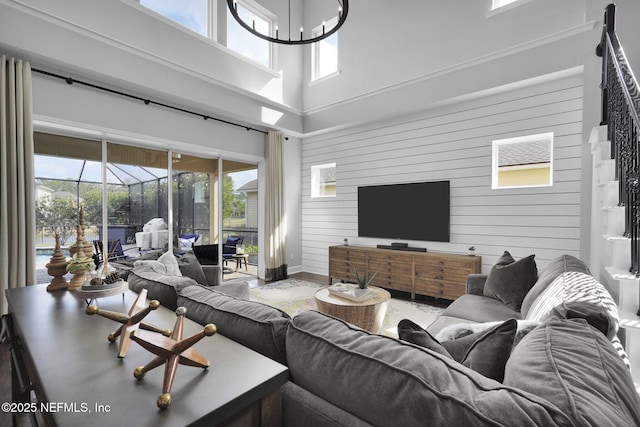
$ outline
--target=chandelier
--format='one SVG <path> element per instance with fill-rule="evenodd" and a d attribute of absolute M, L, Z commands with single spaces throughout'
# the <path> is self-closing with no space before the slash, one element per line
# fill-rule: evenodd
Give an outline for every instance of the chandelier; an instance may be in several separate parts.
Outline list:
<path fill-rule="evenodd" d="M 334 34 L 345 22 L 348 12 L 348 0 L 337 0 L 338 6 L 337 24 L 330 28 L 325 28 L 325 23 L 323 20 L 321 32 L 315 35 L 311 32 L 307 32 L 308 35 L 306 39 L 303 26 L 299 26 L 299 38 L 292 39 L 293 35 L 291 24 L 291 0 L 289 0 L 288 38 L 279 38 L 279 29 L 277 25 L 273 28 L 273 34 L 265 34 L 256 30 L 255 20 L 250 24 L 244 21 L 239 15 L 238 11 L 237 0 L 227 0 L 228 8 L 235 19 L 242 27 L 256 36 L 268 41 L 281 44 L 295 45 L 308 44 L 320 41 Z"/>

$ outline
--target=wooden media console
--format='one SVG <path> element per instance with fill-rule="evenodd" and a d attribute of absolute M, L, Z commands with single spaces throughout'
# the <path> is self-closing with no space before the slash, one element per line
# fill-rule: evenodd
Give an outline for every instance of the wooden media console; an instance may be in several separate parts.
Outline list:
<path fill-rule="evenodd" d="M 466 281 L 469 274 L 481 272 L 481 256 L 431 252 L 418 252 L 375 248 L 373 247 L 340 245 L 329 247 L 329 285 L 335 280 L 347 282 L 355 282 L 354 268 L 362 275 L 366 270 L 370 275 L 377 273 L 371 285 L 393 290 L 401 291 L 410 293 L 413 300 L 416 295 L 422 295 L 450 300 L 454 300 L 466 292 Z"/>

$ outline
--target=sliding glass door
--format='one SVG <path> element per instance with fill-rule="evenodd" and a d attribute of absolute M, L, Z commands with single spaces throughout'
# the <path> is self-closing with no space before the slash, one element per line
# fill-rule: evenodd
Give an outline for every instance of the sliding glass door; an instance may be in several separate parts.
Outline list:
<path fill-rule="evenodd" d="M 218 243 L 220 239 L 218 205 L 218 159 L 198 157 L 191 155 L 116 143 L 40 133 L 34 134 L 35 156 L 37 231 L 37 269 L 42 270 L 52 254 L 55 233 L 59 233 L 61 246 L 65 249 L 75 243 L 79 206 L 85 206 L 85 237 L 90 242 L 111 242 L 118 239 L 128 255 L 135 256 L 142 251 L 169 248 L 179 251 L 182 247 L 177 236 L 196 234 L 198 244 Z M 148 223 L 153 223 L 153 227 L 144 227 Z"/>

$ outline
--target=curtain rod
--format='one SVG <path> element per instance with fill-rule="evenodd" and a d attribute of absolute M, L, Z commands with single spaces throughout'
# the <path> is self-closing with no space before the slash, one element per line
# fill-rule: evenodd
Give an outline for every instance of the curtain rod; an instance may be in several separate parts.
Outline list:
<path fill-rule="evenodd" d="M 136 100 L 141 101 L 146 105 L 152 104 L 166 108 L 200 117 L 206 120 L 210 119 L 215 121 L 234 126 L 243 128 L 249 131 L 254 131 L 267 135 L 268 132 L 248 126 L 196 112 L 182 108 L 144 98 L 131 94 L 82 81 L 50 72 L 34 68 L 32 68 L 32 71 L 63 80 L 69 85 L 76 83 L 107 92 Z"/>

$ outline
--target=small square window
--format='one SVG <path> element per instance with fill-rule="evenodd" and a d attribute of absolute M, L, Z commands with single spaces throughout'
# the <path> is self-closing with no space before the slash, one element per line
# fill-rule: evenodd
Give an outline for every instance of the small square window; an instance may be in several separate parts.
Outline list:
<path fill-rule="evenodd" d="M 492 148 L 493 152 L 492 189 L 553 186 L 553 132 L 492 141 Z"/>
<path fill-rule="evenodd" d="M 336 163 L 331 163 L 329 164 L 317 165 L 311 166 L 311 198 L 326 197 L 336 197 Z"/>

